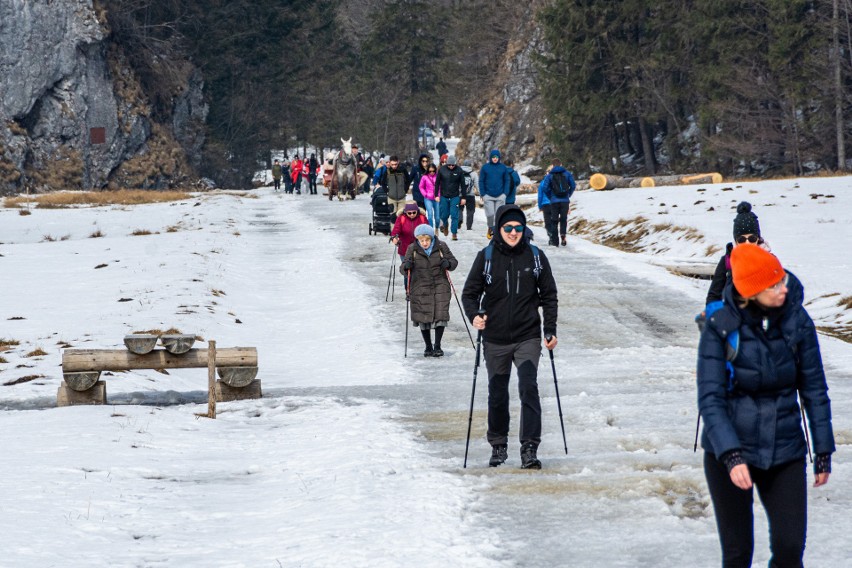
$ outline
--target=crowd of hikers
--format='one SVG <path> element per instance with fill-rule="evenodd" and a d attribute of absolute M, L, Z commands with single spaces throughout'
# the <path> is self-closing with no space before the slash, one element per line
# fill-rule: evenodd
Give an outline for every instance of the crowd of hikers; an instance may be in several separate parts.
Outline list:
<path fill-rule="evenodd" d="M 696 319 L 700 332 L 697 371 L 698 426 L 696 430 L 696 450 L 700 423 L 704 471 L 716 519 L 724 566 L 751 566 L 754 546 L 753 492 L 756 487 L 768 519 L 772 567 L 802 567 L 807 527 L 807 458 L 812 455 L 815 488 L 828 483 L 835 446 L 829 400 L 816 329 L 803 304 L 804 291 L 799 279 L 782 265 L 761 233 L 758 219 L 749 203 L 741 202 L 733 223 L 733 236 L 715 270 L 703 309 Z M 479 251 L 465 279 L 460 304 L 467 324 L 477 331 L 475 370 L 482 354 L 487 372 L 488 408 L 486 438 L 491 447 L 490 467 L 500 466 L 508 460 L 511 368 L 515 366 L 520 400 L 520 464 L 523 469 L 541 469 L 537 453 L 542 430 L 537 374 L 543 347 L 551 352 L 557 346 L 558 288 L 546 253 L 533 243 L 525 212 L 514 202 L 521 177 L 495 148 L 476 174 L 470 160 L 460 165 L 454 155 L 442 154 L 437 164 L 425 152 L 409 167 L 395 155 L 380 159 L 366 190 L 384 196 L 394 223 L 389 235 L 400 259 L 399 272 L 404 276 L 411 324 L 422 331 L 425 357 L 443 357 L 442 341 L 455 291 L 450 274 L 460 265 L 442 235 L 455 242 L 462 225 L 471 231 L 478 196 L 486 218 L 488 244 Z M 576 182 L 560 160 L 553 159 L 538 187 L 536 204 L 542 215 L 549 246 L 566 246 L 567 217 Z"/>

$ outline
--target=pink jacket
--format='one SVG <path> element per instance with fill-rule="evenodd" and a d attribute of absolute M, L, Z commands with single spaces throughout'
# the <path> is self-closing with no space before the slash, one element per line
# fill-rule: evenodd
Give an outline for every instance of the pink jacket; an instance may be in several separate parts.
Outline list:
<path fill-rule="evenodd" d="M 419 185 L 420 192 L 426 200 L 436 200 L 439 195 L 435 195 L 435 189 L 436 173 L 428 174 L 429 173 L 422 175 Z"/>

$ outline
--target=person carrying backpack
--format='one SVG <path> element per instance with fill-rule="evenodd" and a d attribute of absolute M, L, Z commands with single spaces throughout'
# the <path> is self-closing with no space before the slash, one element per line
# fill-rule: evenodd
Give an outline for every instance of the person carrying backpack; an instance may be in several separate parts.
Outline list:
<path fill-rule="evenodd" d="M 510 191 L 511 180 L 508 168 L 501 161 L 501 155 L 499 149 L 493 149 L 489 155 L 489 160 L 480 169 L 478 186 L 483 202 L 488 227 L 487 238 L 491 239 L 495 231 L 495 211 L 506 203 L 506 198 Z"/>
<path fill-rule="evenodd" d="M 731 256 L 732 281 L 723 290 L 723 306 L 709 316 L 699 343 L 697 372 L 698 406 L 704 425 L 701 441 L 704 451 L 704 470 L 716 518 L 724 566 L 750 566 L 754 547 L 753 524 L 753 487 L 756 486 L 768 520 L 772 556 L 769 566 L 801 566 L 805 545 L 807 517 L 806 435 L 801 425 L 805 410 L 816 456 L 814 462 L 815 488 L 827 484 L 831 470 L 831 455 L 835 450 L 830 404 L 817 335 L 813 322 L 803 306 L 803 288 L 796 276 L 785 270 L 773 254 L 750 242 L 734 247 Z"/>
<path fill-rule="evenodd" d="M 516 366 L 521 404 L 520 437 L 521 467 L 525 469 L 541 469 L 541 464 L 536 455 L 541 439 L 541 408 L 537 382 L 538 365 L 542 350 L 542 326 L 544 332 L 546 348 L 552 350 L 558 344 L 556 335 L 558 304 L 557 287 L 546 255 L 524 237 L 526 230 L 526 217 L 518 205 L 503 205 L 495 214 L 495 235 L 487 247 L 478 253 L 465 283 L 462 298 L 465 314 L 482 336 L 485 363 L 488 375 L 488 420 L 487 439 L 493 449 L 489 464 L 493 468 L 505 462 L 508 456 L 509 410 L 509 383 L 512 364 Z"/>
<path fill-rule="evenodd" d="M 540 185 L 550 205 L 552 235 L 549 243 L 554 246 L 560 246 L 557 240 L 557 232 L 561 237 L 561 244 L 566 247 L 567 222 L 570 200 L 576 187 L 576 183 L 571 173 L 562 166 L 561 160 L 555 158 L 552 162 L 552 168 L 542 181 Z"/>
<path fill-rule="evenodd" d="M 506 204 L 514 204 L 516 200 L 516 193 L 521 181 L 519 174 L 514 168 L 514 163 L 512 159 L 506 159 L 504 163 L 508 169 L 510 178 L 510 189 L 505 201 Z"/>

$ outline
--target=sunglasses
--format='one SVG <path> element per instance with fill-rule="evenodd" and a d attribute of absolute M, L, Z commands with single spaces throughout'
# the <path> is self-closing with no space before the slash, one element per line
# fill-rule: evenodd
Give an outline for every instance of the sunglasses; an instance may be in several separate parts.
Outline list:
<path fill-rule="evenodd" d="M 506 232 L 507 234 L 511 234 L 513 231 L 519 233 L 523 233 L 525 229 L 524 225 L 511 225 L 507 224 L 502 226 L 502 230 Z"/>
<path fill-rule="evenodd" d="M 739 244 L 743 244 L 747 242 L 755 244 L 761 244 L 764 242 L 762 238 L 753 234 L 746 237 L 743 235 L 736 237 L 736 242 Z"/>
<path fill-rule="evenodd" d="M 412 211 L 408 211 L 407 213 L 406 211 L 406 215 L 413 216 L 417 215 L 417 212 Z"/>
<path fill-rule="evenodd" d="M 785 274 L 781 281 L 773 285 L 768 287 L 767 289 L 777 293 L 780 292 L 783 287 L 786 287 L 789 281 L 789 275 Z"/>

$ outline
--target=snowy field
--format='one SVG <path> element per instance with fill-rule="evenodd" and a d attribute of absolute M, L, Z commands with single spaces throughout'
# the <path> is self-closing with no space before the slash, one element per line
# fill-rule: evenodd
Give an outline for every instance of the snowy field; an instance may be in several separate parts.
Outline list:
<path fill-rule="evenodd" d="M 208 193 L 170 204 L 33 211 L 31 216 L 0 208 L 0 339 L 19 342 L 0 355 L 0 428 L 3 432 L 0 565 L 12 567 L 503 566 L 711 567 L 719 564 L 718 544 L 699 454 L 692 451 L 696 415 L 694 369 L 697 334 L 691 317 L 702 308 L 708 282 L 673 275 L 665 266 L 688 260 L 714 265 L 730 235 L 736 201 L 749 200 L 775 253 L 803 281 L 810 311 L 820 325 L 841 327 L 851 322 L 837 301 L 852 295 L 846 246 L 852 239 L 852 177 L 575 193 L 573 215 L 607 223 L 642 216 L 658 227 L 643 242 L 643 253 L 626 253 L 572 236 L 567 247 L 545 247 L 560 285 L 559 345 L 555 357 L 569 453 L 564 455 L 549 360 L 542 358 L 539 376 L 545 414 L 541 472 L 520 471 L 515 439 L 505 468 L 489 469 L 484 438 L 486 374 L 480 368 L 468 469 L 462 469 L 474 352 L 454 305 L 442 360 L 423 360 L 418 331 L 410 330 L 408 358 L 404 357 L 404 296 L 396 279 L 394 302 L 385 302 L 392 251 L 385 238 L 366 234 L 371 212 L 366 198 L 338 204 L 317 196 L 286 196 L 270 191 Z M 126 332 L 173 327 L 217 342 L 218 347 L 257 346 L 264 398 L 220 404 L 216 421 L 195 416 L 206 411 L 206 370 L 135 371 L 106 376 L 108 405 L 55 408 L 62 348 L 121 348 Z M 852 528 L 852 469 L 848 466 L 852 436 L 852 345 L 824 335 L 821 340 L 832 400 L 838 449 L 830 484 L 810 493 L 807 566 L 852 566 L 847 534 Z M 474 229 L 450 246 L 461 262 L 452 279 L 459 292 L 477 250 L 486 244 L 481 210 Z M 766 526 L 757 504 L 755 566 L 768 561 Z M 701 236 L 686 238 L 671 226 L 692 228 Z M 536 242 L 547 242 L 539 227 Z"/>

